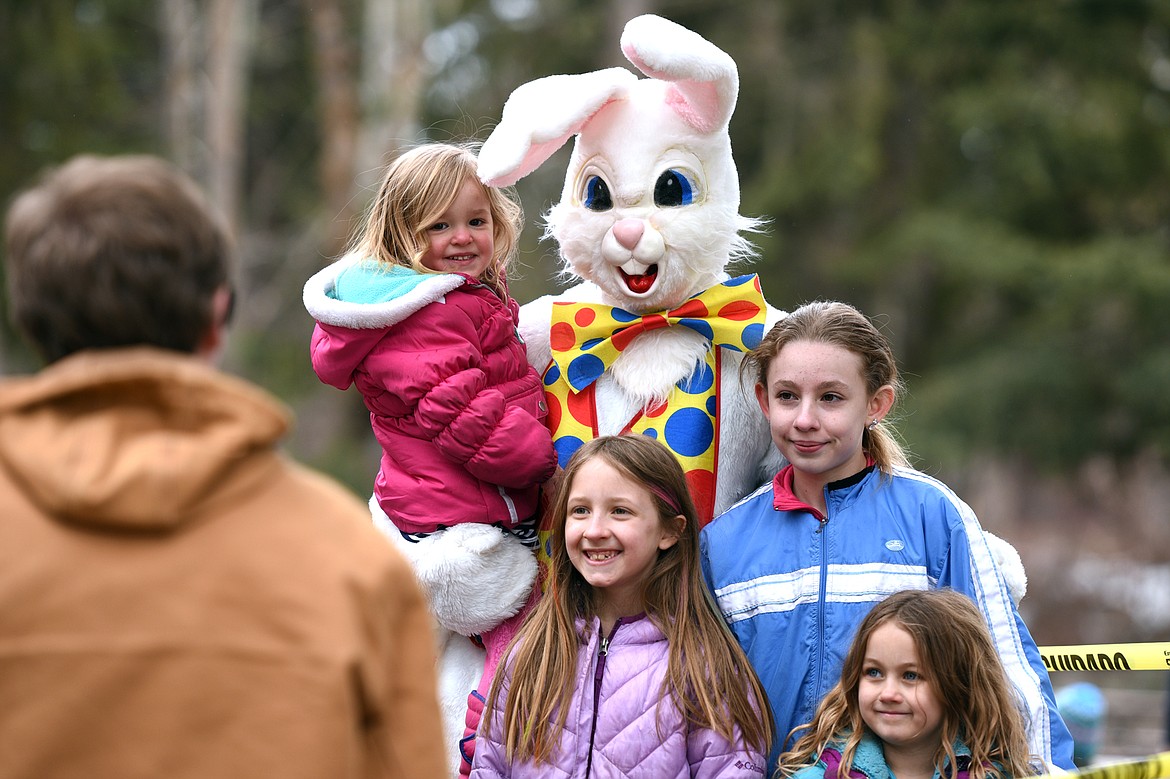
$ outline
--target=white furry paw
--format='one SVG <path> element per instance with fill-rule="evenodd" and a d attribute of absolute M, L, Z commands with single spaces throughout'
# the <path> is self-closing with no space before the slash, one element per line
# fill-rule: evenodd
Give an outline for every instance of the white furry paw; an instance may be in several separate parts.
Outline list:
<path fill-rule="evenodd" d="M 375 523 L 410 562 L 436 620 L 442 627 L 464 636 L 484 633 L 519 611 L 529 597 L 537 575 L 537 564 L 534 554 L 514 537 L 495 527 L 479 524 L 458 525 L 430 535 L 418 542 L 407 541 L 383 513 L 375 500 L 371 498 L 370 507 Z"/>

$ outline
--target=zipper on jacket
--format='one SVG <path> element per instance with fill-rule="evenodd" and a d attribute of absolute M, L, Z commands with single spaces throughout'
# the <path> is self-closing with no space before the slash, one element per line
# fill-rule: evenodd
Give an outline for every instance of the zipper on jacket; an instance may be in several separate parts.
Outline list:
<path fill-rule="evenodd" d="M 817 612 L 817 646 L 813 656 L 814 674 L 816 693 L 814 700 L 818 701 L 822 699 L 825 692 L 822 688 L 822 669 L 826 643 L 825 638 L 826 629 L 825 622 L 827 583 L 827 533 L 823 532 L 829 521 L 829 507 L 828 492 L 826 489 L 826 509 L 825 516 L 819 519 L 817 531 L 820 542 L 820 567 L 819 588 Z"/>
<path fill-rule="evenodd" d="M 599 646 L 597 663 L 594 675 L 594 685 L 593 708 L 589 745 L 589 755 L 585 775 L 586 779 L 590 776 L 598 714 L 600 693 L 609 644 L 622 622 L 620 617 L 615 623 L 608 636 L 601 636 Z"/>

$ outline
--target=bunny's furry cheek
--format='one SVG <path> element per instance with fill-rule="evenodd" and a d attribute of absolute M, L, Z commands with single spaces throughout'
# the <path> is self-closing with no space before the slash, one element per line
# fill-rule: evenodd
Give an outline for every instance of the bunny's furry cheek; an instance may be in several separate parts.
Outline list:
<path fill-rule="evenodd" d="M 601 250 L 604 237 L 615 221 L 612 212 L 596 213 L 580 208 L 567 207 L 558 203 L 550 211 L 548 217 L 549 232 L 557 241 L 568 270 L 583 279 L 592 280 L 604 270 Z"/>

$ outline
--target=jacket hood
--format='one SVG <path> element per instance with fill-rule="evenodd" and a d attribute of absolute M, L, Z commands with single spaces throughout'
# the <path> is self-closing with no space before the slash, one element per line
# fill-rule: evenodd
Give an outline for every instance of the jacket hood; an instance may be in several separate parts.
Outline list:
<path fill-rule="evenodd" d="M 225 375 L 195 357 L 145 347 L 80 353 L 61 360 L 34 376 L 0 382 L 0 469 L 6 470 L 28 499 L 51 516 L 89 526 L 131 530 L 158 530 L 176 527 L 190 518 L 217 484 L 226 479 L 249 453 L 273 447 L 289 428 L 289 414 L 267 394 L 242 381 Z"/>
<path fill-rule="evenodd" d="M 348 255 L 319 271 L 306 282 L 303 292 L 303 303 L 314 319 L 321 323 L 353 329 L 380 329 L 397 324 L 428 304 L 441 300 L 448 293 L 468 282 L 470 278 L 457 274 L 423 274 L 402 266 L 386 267 L 374 260 Z"/>

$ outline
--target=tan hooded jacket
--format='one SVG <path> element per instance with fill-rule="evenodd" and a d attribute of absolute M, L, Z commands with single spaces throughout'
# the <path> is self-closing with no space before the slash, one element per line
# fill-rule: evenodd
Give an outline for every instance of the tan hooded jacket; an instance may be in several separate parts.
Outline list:
<path fill-rule="evenodd" d="M 445 770 L 436 697 L 432 626 L 409 567 L 373 528 L 366 507 L 336 484 L 295 464 L 275 450 L 288 425 L 286 414 L 269 396 L 190 357 L 142 348 L 76 354 L 29 378 L 0 381 L 0 778 L 111 777 L 331 779 L 366 777 L 439 777 Z"/>

